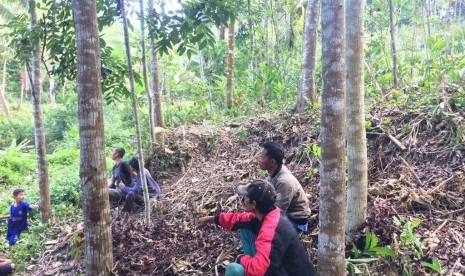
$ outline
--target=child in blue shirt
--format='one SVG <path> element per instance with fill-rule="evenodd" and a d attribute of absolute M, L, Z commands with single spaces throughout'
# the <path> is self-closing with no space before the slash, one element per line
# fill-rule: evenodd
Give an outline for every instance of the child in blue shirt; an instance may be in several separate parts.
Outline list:
<path fill-rule="evenodd" d="M 27 218 L 28 212 L 33 209 L 37 209 L 40 207 L 37 205 L 31 205 L 25 201 L 25 189 L 15 189 L 13 192 L 13 196 L 15 200 L 15 204 L 12 204 L 10 208 L 10 213 L 8 221 L 7 239 L 10 245 L 14 245 L 21 232 L 28 229 L 28 223 Z"/>

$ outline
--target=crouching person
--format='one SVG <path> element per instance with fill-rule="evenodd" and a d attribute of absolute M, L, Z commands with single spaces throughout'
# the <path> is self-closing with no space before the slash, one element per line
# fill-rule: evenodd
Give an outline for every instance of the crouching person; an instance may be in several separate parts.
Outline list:
<path fill-rule="evenodd" d="M 257 179 L 249 185 L 242 185 L 238 187 L 238 193 L 241 198 L 246 213 L 221 213 L 216 216 L 209 216 L 199 219 L 199 226 L 203 227 L 210 223 L 215 223 L 230 231 L 239 230 L 244 254 L 238 256 L 235 263 L 228 264 L 225 276 L 254 275 L 278 275 L 311 276 L 316 275 L 315 269 L 302 246 L 293 225 L 275 204 L 276 200 L 276 193 L 272 184 L 265 180 Z"/>
<path fill-rule="evenodd" d="M 141 174 L 139 166 L 139 162 L 137 158 L 133 158 L 128 162 L 132 174 L 136 179 L 135 183 L 133 187 L 126 187 L 123 183 L 119 183 L 119 188 L 122 192 L 125 198 L 124 205 L 122 211 L 124 215 L 123 224 L 127 223 L 129 219 L 129 213 L 133 211 L 134 207 L 134 204 L 143 205 L 144 203 L 143 191 Z M 161 196 L 161 191 L 159 186 L 152 177 L 150 173 L 147 169 L 144 169 L 144 175 L 146 178 L 149 195 L 150 198 L 155 196 L 159 199 Z"/>

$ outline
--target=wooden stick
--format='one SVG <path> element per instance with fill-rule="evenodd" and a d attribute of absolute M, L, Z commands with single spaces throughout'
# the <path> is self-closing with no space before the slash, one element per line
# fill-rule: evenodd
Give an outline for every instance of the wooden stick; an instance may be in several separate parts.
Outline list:
<path fill-rule="evenodd" d="M 463 212 L 465 212 L 465 208 L 460 208 L 462 209 L 458 209 L 444 214 L 442 215 L 441 216 L 441 217 L 445 217 L 450 215 L 459 214 Z"/>
<path fill-rule="evenodd" d="M 431 236 L 433 236 L 444 227 L 449 220 L 447 218 L 432 234 Z"/>
<path fill-rule="evenodd" d="M 432 190 L 428 191 L 428 194 L 431 194 L 435 192 L 451 180 L 454 176 L 451 176 L 451 177 L 445 180 L 439 184 L 434 188 Z"/>
<path fill-rule="evenodd" d="M 406 150 L 406 148 L 398 139 L 393 136 L 392 135 L 389 131 L 384 131 L 384 132 L 389 139 L 393 142 L 402 150 Z"/>
<path fill-rule="evenodd" d="M 448 274 L 448 276 L 452 276 L 454 273 L 454 271 L 457 265 L 460 265 L 461 258 L 459 257 L 454 264 L 450 270 Z M 460 266 L 459 267 L 460 269 Z"/>
<path fill-rule="evenodd" d="M 401 161 L 405 164 L 404 165 L 408 167 L 411 172 L 412 173 L 419 184 L 422 185 L 422 183 L 419 177 L 415 172 L 411 166 L 401 157 L 400 156 Z"/>

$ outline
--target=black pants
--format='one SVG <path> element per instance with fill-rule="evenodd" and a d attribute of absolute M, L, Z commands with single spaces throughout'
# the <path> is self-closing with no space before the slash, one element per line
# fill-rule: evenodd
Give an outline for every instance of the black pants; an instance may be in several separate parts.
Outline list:
<path fill-rule="evenodd" d="M 144 203 L 144 199 L 143 195 L 137 193 L 131 192 L 129 192 L 126 196 L 122 211 L 125 212 L 132 212 L 134 208 L 134 204 L 143 205 Z"/>

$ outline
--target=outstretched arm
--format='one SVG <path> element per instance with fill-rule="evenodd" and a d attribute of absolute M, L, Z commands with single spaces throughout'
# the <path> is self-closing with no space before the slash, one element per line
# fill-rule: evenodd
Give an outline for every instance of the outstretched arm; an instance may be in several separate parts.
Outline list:
<path fill-rule="evenodd" d="M 10 217 L 10 215 L 2 215 L 0 216 L 0 219 L 8 219 Z M 0 260 L 1 260 L 1 259 Z M 1 261 L 0 261 L 1 262 Z"/>

